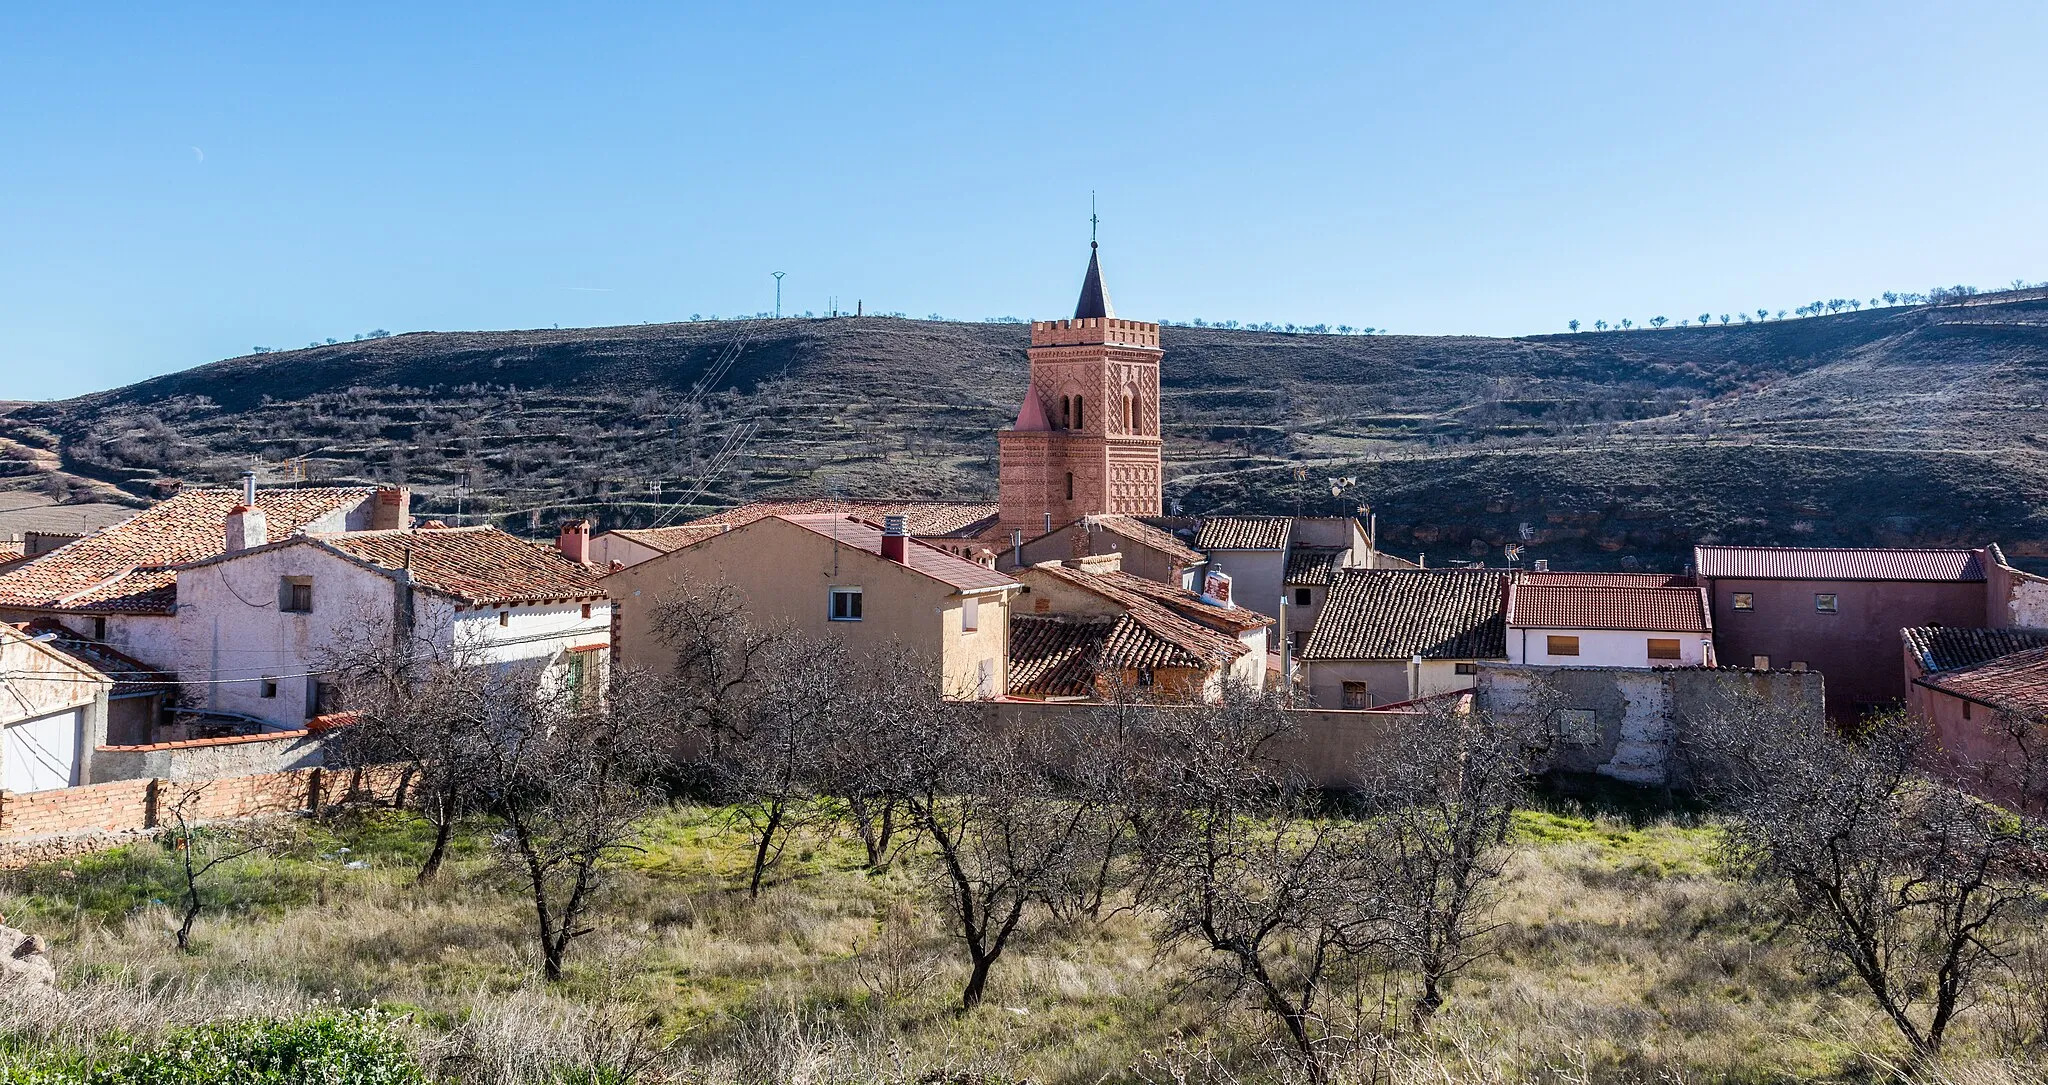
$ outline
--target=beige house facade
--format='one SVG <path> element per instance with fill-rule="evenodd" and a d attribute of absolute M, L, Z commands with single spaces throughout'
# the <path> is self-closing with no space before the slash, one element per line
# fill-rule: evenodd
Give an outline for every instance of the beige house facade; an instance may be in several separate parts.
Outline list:
<path fill-rule="evenodd" d="M 1008 689 L 1009 610 L 1019 586 L 1011 577 L 904 534 L 898 517 L 881 527 L 841 513 L 767 516 L 607 575 L 604 582 L 614 607 L 613 654 L 620 666 L 662 671 L 673 668 L 673 655 L 655 634 L 656 608 L 664 601 L 727 586 L 737 591 L 758 623 L 786 623 L 810 637 L 837 637 L 855 652 L 906 651 L 931 661 L 941 694 L 956 699 L 999 698 Z"/>

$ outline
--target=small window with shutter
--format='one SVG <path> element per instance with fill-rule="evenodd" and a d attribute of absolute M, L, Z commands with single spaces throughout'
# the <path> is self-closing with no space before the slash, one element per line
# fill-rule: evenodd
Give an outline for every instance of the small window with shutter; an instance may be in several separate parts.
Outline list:
<path fill-rule="evenodd" d="M 313 608 L 313 578 L 309 576 L 287 576 L 280 579 L 279 598 L 279 607 L 281 611 L 292 613 L 310 613 Z"/>

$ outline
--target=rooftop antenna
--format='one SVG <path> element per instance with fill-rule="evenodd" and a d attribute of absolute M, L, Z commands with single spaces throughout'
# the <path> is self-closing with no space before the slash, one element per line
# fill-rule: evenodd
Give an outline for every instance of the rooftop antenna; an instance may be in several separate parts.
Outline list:
<path fill-rule="evenodd" d="M 775 316 L 780 319 L 781 313 L 781 285 L 783 277 L 786 273 L 782 271 L 776 271 L 771 273 L 776 282 L 775 291 Z"/>

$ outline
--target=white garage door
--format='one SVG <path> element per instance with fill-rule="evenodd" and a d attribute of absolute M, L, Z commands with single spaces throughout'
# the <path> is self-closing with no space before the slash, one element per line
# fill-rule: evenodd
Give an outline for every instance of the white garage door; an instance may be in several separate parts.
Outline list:
<path fill-rule="evenodd" d="M 16 792 L 36 792 L 66 787 L 72 785 L 77 758 L 77 737 L 80 724 L 79 709 L 5 726 L 4 744 L 0 744 L 0 788 Z"/>

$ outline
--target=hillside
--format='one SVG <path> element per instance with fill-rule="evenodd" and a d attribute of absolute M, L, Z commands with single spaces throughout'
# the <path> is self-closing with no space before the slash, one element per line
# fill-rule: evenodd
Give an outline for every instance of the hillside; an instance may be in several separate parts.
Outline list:
<path fill-rule="evenodd" d="M 1974 545 L 1997 539 L 2016 557 L 2048 557 L 2048 418 L 2048 300 L 2039 291 L 1768 323 L 1514 338 L 1295 335 L 1172 326 L 1163 333 L 1169 496 L 1190 511 L 1336 512 L 1374 506 L 1384 547 L 1441 562 L 1490 555 L 1521 539 L 1532 556 L 1591 566 L 1676 568 L 1695 541 L 1792 544 Z M 19 486 L 151 494 L 172 480 L 227 482 L 254 463 L 271 481 L 294 477 L 297 457 L 313 482 L 368 479 L 408 482 L 426 515 L 493 518 L 516 531 L 577 511 L 610 526 L 644 524 L 772 493 L 975 497 L 994 491 L 994 430 L 1010 421 L 1025 385 L 1027 330 L 1020 326 L 840 317 L 511 332 L 421 333 L 231 359 L 65 402 L 20 406 L 0 417 L 0 466 Z M 1333 501 L 1325 480 L 1354 475 L 1359 485 Z"/>

